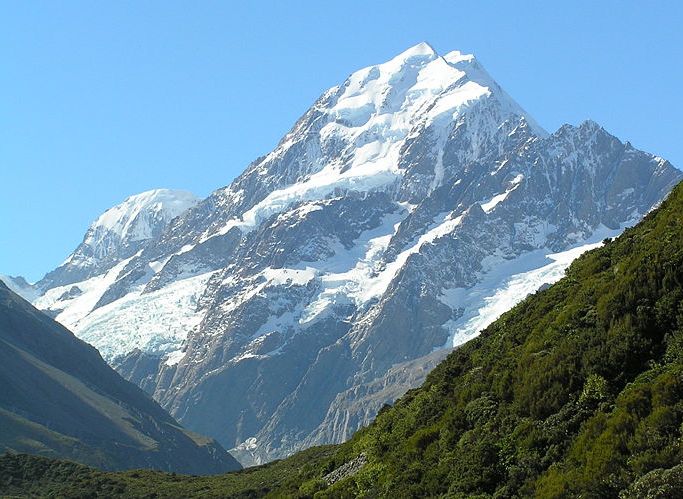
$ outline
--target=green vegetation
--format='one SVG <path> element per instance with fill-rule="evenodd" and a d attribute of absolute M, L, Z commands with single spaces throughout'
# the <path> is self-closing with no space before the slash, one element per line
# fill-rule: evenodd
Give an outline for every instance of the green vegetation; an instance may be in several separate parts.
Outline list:
<path fill-rule="evenodd" d="M 286 460 L 275 462 L 265 466 L 251 468 L 237 472 L 212 476 L 195 476 L 166 473 L 148 470 L 138 470 L 123 472 L 103 472 L 83 465 L 22 454 L 16 455 L 6 454 L 0 458 L 0 496 L 77 497 L 81 498 L 96 497 L 229 497 L 243 498 L 260 497 L 275 491 L 298 491 L 300 484 L 319 472 L 318 464 L 322 461 L 328 462 L 336 449 L 332 445 L 305 450 Z"/>
<path fill-rule="evenodd" d="M 286 460 L 232 474 L 204 478 L 176 476 L 152 472 L 104 473 L 80 466 L 35 458 L 7 456 L 0 461 L 0 492 L 75 495 L 99 491 L 105 494 L 176 496 L 192 495 L 314 497 L 517 497 L 674 497 L 683 495 L 683 199 L 683 185 L 678 186 L 658 210 L 616 240 L 579 258 L 559 283 L 532 296 L 501 317 L 479 337 L 454 352 L 430 374 L 423 387 L 409 392 L 393 406 L 384 408 L 373 423 L 344 445 L 310 449 Z M 369 461 L 359 472 L 328 486 L 322 477 L 363 452 Z"/>

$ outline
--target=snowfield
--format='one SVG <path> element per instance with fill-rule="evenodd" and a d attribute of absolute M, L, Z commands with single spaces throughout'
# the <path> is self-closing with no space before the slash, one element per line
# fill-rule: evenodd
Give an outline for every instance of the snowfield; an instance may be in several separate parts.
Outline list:
<path fill-rule="evenodd" d="M 157 291 L 141 294 L 139 292 L 131 293 L 113 303 L 97 309 L 72 326 L 80 338 L 95 346 L 106 360 L 111 361 L 136 349 L 158 356 L 173 354 L 168 363 L 177 358 L 179 350 L 190 331 L 200 323 L 206 311 L 198 309 L 198 301 L 205 288 L 207 282 L 213 273 L 209 272 L 198 276 L 177 281 Z"/>
<path fill-rule="evenodd" d="M 129 260 L 125 260 L 104 275 L 94 277 L 85 281 L 51 289 L 34 303 L 37 308 L 58 312 L 55 319 L 73 331 L 80 338 L 95 346 L 106 360 L 110 362 L 136 349 L 155 355 L 162 356 L 179 349 L 188 334 L 202 320 L 203 312 L 197 309 L 198 300 L 203 292 L 212 272 L 174 282 L 159 290 L 142 294 L 142 287 L 118 300 L 102 307 L 93 309 L 100 298 Z M 72 288 L 77 288 L 82 291 L 73 298 L 60 298 Z"/>

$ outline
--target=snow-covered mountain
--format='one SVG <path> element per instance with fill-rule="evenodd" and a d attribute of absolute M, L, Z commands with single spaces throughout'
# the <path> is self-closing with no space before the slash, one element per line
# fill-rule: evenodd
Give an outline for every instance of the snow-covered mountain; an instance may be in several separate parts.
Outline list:
<path fill-rule="evenodd" d="M 118 205 L 107 210 L 90 225 L 82 242 L 70 256 L 56 269 L 45 276 L 36 286 L 43 290 L 77 282 L 102 273 L 108 270 L 124 259 L 131 257 L 149 240 L 158 237 L 170 221 L 197 203 L 199 199 L 190 192 L 165 189 L 155 189 L 131 196 Z"/>
<path fill-rule="evenodd" d="M 474 57 L 456 51 L 440 56 L 424 42 L 383 64 L 361 69 L 322 95 L 269 154 L 256 160 L 233 182 L 183 212 L 132 250 L 83 251 L 41 281 L 47 291 L 34 302 L 95 346 L 126 377 L 146 389 L 186 427 L 216 437 L 224 446 L 235 447 L 245 461 L 258 462 L 287 454 L 303 446 L 344 440 L 373 417 L 380 407 L 417 384 L 450 349 L 470 339 L 506 309 L 544 285 L 557 280 L 574 257 L 634 223 L 661 200 L 683 176 L 665 160 L 637 150 L 589 121 L 548 134 L 497 85 Z M 79 275 L 77 266 L 94 258 L 102 260 Z"/>

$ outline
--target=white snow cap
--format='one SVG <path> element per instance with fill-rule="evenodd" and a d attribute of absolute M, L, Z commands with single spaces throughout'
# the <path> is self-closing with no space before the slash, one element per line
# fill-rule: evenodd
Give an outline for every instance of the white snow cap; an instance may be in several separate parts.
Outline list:
<path fill-rule="evenodd" d="M 107 210 L 91 224 L 90 229 L 100 229 L 109 231 L 118 235 L 123 239 L 127 239 L 133 241 L 146 239 L 151 237 L 149 224 L 140 223 L 139 215 L 146 212 L 152 214 L 156 214 L 166 221 L 171 220 L 198 202 L 198 198 L 188 191 L 161 189 L 155 189 L 130 196 L 121 203 Z"/>
<path fill-rule="evenodd" d="M 410 57 L 421 56 L 425 56 L 435 58 L 437 54 L 433 47 L 428 43 L 423 41 L 409 48 L 394 58 L 393 60 L 404 60 Z"/>
<path fill-rule="evenodd" d="M 249 231 L 261 221 L 298 201 L 312 201 L 323 198 L 337 189 L 364 191 L 387 188 L 400 177 L 399 159 L 404 146 L 413 135 L 429 128 L 437 149 L 442 147 L 455 123 L 478 103 L 489 107 L 495 115 L 485 126 L 491 128 L 479 134 L 475 129 L 471 134 L 490 135 L 509 117 L 523 117 L 537 136 L 548 135 L 490 76 L 472 55 L 453 50 L 441 58 L 427 42 L 421 42 L 383 63 L 366 67 L 351 74 L 343 84 L 329 89 L 316 110 L 324 115 L 320 122 L 326 123 L 317 132 L 320 145 L 312 145 L 309 135 L 296 128 L 263 160 L 264 174 L 271 161 L 283 156 L 297 142 L 306 142 L 309 177 L 304 180 L 274 191 L 239 218 L 230 220 L 219 233 L 224 233 L 236 226 Z M 324 150 L 343 150 L 344 154 L 333 157 L 325 156 Z"/>
<path fill-rule="evenodd" d="M 193 194 L 187 191 L 163 189 L 155 189 L 130 196 L 121 203 L 105 211 L 91 224 L 86 234 L 83 244 L 91 248 L 96 259 L 103 258 L 116 249 L 121 244 L 142 241 L 152 238 L 157 230 L 188 209 L 198 203 L 199 199 Z M 82 259 L 76 252 L 69 256 L 64 263 L 80 264 Z"/>

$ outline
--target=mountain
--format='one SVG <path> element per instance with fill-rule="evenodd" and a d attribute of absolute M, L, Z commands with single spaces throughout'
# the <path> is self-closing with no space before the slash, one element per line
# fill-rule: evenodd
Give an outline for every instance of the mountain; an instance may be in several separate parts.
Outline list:
<path fill-rule="evenodd" d="M 659 208 L 648 214 L 640 224 L 575 260 L 559 282 L 529 296 L 483 331 L 480 336 L 455 350 L 429 374 L 422 387 L 409 391 L 393 407 L 385 406 L 372 424 L 343 444 L 311 448 L 289 458 L 243 472 L 209 477 L 179 477 L 161 473 L 115 474 L 27 456 L 0 457 L 0 493 L 16 493 L 85 495 L 100 487 L 125 497 L 186 497 L 211 496 L 252 497 L 537 497 L 541 498 L 598 497 L 663 499 L 683 496 L 683 206 L 683 184 L 679 184 Z"/>
<path fill-rule="evenodd" d="M 212 440 L 186 431 L 138 387 L 126 381 L 107 365 L 94 348 L 79 339 L 0 283 L 0 423 L 0 448 L 4 451 L 36 453 L 45 456 L 65 458 L 108 469 L 149 468 L 198 474 L 215 473 L 239 469 L 240 465 L 222 448 Z"/>
<path fill-rule="evenodd" d="M 9 276 L 0 274 L 0 282 L 4 283 L 9 289 L 23 298 L 28 301 L 32 301 L 38 298 L 40 295 L 39 291 L 22 276 Z"/>
<path fill-rule="evenodd" d="M 35 285 L 39 289 L 44 290 L 85 280 L 107 271 L 121 261 L 132 256 L 140 250 L 146 242 L 159 236 L 169 222 L 199 201 L 193 194 L 183 191 L 164 189 L 156 189 L 128 197 L 120 204 L 107 210 L 90 225 L 82 242 L 70 256 L 56 269 L 48 274 Z"/>
<path fill-rule="evenodd" d="M 361 69 L 322 95 L 271 152 L 253 162 L 239 177 L 168 222 L 158 236 L 146 240 L 135 252 L 123 253 L 77 282 L 55 280 L 34 303 L 93 345 L 127 379 L 140 385 L 187 427 L 217 439 L 246 462 L 261 463 L 308 446 L 346 440 L 359 428 L 369 423 L 381 407 L 422 382 L 428 372 L 454 348 L 470 340 L 500 314 L 531 293 L 559 279 L 572 259 L 636 222 L 660 202 L 683 175 L 668 162 L 622 142 L 593 121 L 564 126 L 550 135 L 507 95 L 473 56 L 454 51 L 441 56 L 423 42 L 385 63 Z M 78 259 L 69 261 L 56 275 L 79 276 Z"/>

